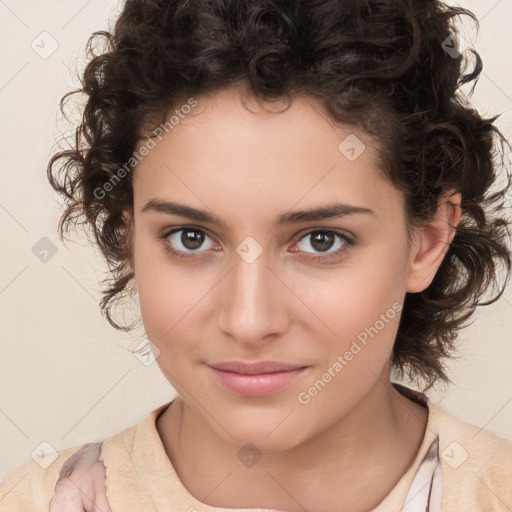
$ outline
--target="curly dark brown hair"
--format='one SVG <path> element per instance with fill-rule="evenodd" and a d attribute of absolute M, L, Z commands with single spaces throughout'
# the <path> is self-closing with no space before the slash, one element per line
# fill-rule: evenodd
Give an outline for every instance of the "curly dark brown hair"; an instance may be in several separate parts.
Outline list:
<path fill-rule="evenodd" d="M 135 171 L 134 150 L 154 120 L 194 96 L 239 84 L 262 100 L 282 99 L 302 92 L 318 100 L 332 119 L 362 129 L 378 141 L 382 172 L 405 196 L 408 231 L 434 218 L 439 195 L 452 188 L 461 193 L 462 216 L 453 240 L 431 284 L 421 293 L 407 293 L 391 359 L 393 370 L 412 379 L 424 379 L 427 390 L 438 380 L 452 382 L 445 372 L 444 359 L 455 355 L 457 333 L 479 305 L 489 305 L 501 296 L 510 277 L 511 255 L 505 238 L 510 237 L 508 218 L 499 216 L 512 180 L 503 156 L 508 143 L 494 123 L 499 116 L 484 118 L 474 109 L 460 87 L 474 82 L 470 97 L 482 70 L 482 61 L 476 50 L 458 51 L 456 20 L 464 15 L 479 23 L 471 12 L 433 0 L 126 0 L 113 30 L 93 32 L 87 44 L 88 61 L 80 81 L 81 88 L 67 93 L 59 102 L 62 114 L 67 97 L 79 92 L 86 97 L 83 115 L 70 148 L 53 154 L 47 170 L 51 186 L 63 197 L 66 205 L 58 227 L 62 242 L 72 223 L 92 229 L 94 239 L 109 267 L 109 277 L 103 281 L 101 311 L 116 329 L 130 332 L 134 325 L 122 326 L 113 319 L 112 307 L 133 292 L 130 237 L 122 213 L 133 208 L 132 172 L 105 193 L 105 184 L 122 168 Z M 506 187 L 495 191 L 500 169 L 506 170 Z M 491 288 L 499 292 L 485 302 L 481 299 Z M 500 262 L 506 272 L 500 289 Z M 103 43 L 98 54 L 94 45 Z"/>

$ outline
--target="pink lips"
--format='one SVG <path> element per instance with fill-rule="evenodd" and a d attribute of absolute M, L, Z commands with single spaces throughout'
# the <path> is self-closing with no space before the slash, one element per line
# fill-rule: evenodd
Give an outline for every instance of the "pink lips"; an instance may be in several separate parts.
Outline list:
<path fill-rule="evenodd" d="M 307 367 L 271 361 L 265 361 L 254 363 L 246 363 L 239 361 L 231 361 L 208 365 L 211 370 L 214 377 L 218 382 L 232 391 L 245 396 L 264 396 L 275 392 L 283 388 L 295 380 L 305 371 Z"/>

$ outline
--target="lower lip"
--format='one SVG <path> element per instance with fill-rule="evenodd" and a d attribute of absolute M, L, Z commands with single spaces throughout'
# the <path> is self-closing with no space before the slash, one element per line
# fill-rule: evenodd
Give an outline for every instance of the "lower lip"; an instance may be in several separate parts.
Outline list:
<path fill-rule="evenodd" d="M 294 381 L 306 371 L 306 367 L 300 368 L 293 370 L 252 375 L 241 374 L 217 369 L 209 366 L 212 371 L 214 378 L 225 387 L 243 396 L 263 396 L 271 394 L 282 389 Z"/>

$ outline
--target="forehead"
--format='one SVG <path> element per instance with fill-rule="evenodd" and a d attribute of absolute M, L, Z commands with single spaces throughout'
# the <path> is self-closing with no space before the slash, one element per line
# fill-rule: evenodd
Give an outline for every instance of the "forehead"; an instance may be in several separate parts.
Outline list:
<path fill-rule="evenodd" d="M 140 203 L 156 197 L 172 199 L 189 197 L 198 205 L 197 198 L 204 198 L 205 203 L 221 199 L 232 204 L 273 209 L 277 203 L 280 211 L 298 202 L 305 207 L 335 201 L 389 208 L 390 203 L 401 203 L 400 194 L 383 176 L 379 166 L 378 149 L 373 139 L 353 127 L 333 122 L 315 99 L 304 95 L 297 95 L 288 103 L 282 100 L 262 103 L 239 89 L 226 89 L 212 94 L 196 96 L 194 107 L 175 112 L 181 108 L 175 106 L 172 126 L 153 139 L 155 146 L 139 161 L 134 174 L 134 189 L 136 201 Z"/>

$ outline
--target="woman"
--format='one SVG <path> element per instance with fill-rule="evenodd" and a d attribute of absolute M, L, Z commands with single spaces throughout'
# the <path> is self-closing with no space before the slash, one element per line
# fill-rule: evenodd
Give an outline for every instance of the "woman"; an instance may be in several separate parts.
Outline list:
<path fill-rule="evenodd" d="M 504 191 L 493 192 L 497 171 L 491 155 L 502 136 L 491 120 L 481 117 L 458 93 L 459 86 L 476 79 L 482 69 L 478 54 L 473 72 L 465 74 L 452 23 L 455 16 L 468 12 L 431 0 L 279 2 L 127 0 L 113 32 L 93 35 L 106 41 L 105 51 L 92 57 L 84 74 L 82 92 L 88 96 L 74 149 L 55 154 L 48 167 L 50 183 L 69 201 L 60 234 L 82 216 L 88 221 L 113 274 L 101 305 L 112 326 L 123 329 L 110 314 L 115 301 L 137 289 L 143 324 L 158 365 L 179 396 L 148 414 L 143 421 L 100 443 L 65 449 L 51 466 L 43 471 L 31 461 L 12 473 L 1 486 L 2 511 L 49 510 L 164 510 L 397 511 L 505 510 L 512 506 L 512 442 L 459 420 L 429 400 L 424 393 L 437 381 L 449 382 L 442 363 L 455 349 L 456 334 L 495 279 L 500 262 L 510 271 L 510 253 L 506 246 L 507 220 L 497 215 Z M 391 381 L 391 369 L 425 384 L 422 394 Z"/>

